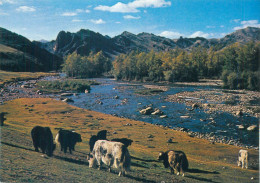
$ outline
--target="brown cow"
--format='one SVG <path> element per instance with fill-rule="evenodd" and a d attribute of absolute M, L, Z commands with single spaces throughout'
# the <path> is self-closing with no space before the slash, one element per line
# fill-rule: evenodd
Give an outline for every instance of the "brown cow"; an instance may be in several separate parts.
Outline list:
<path fill-rule="evenodd" d="M 164 167 L 166 168 L 170 167 L 171 172 L 173 175 L 175 170 L 176 171 L 178 176 L 181 172 L 183 177 L 186 170 L 187 172 L 188 168 L 188 161 L 186 156 L 184 152 L 180 151 L 176 151 L 170 150 L 165 152 L 160 152 L 159 155 L 158 160 L 163 160 Z"/>

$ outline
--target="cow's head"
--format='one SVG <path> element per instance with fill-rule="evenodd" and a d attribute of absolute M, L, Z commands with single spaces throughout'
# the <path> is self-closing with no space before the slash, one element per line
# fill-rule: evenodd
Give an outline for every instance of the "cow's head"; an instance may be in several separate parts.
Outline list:
<path fill-rule="evenodd" d="M 89 163 L 89 167 L 91 168 L 95 168 L 97 165 L 97 161 L 93 153 L 89 153 L 87 156 L 87 159 Z"/>
<path fill-rule="evenodd" d="M 159 152 L 159 154 L 157 160 L 160 160 L 158 161 L 163 160 L 166 158 L 167 158 L 167 154 L 164 152 Z"/>
<path fill-rule="evenodd" d="M 53 154 L 53 152 L 56 148 L 56 144 L 52 144 L 49 148 L 46 149 L 46 154 L 51 157 Z"/>
<path fill-rule="evenodd" d="M 74 135 L 74 138 L 76 142 L 82 142 L 81 135 L 77 133 L 74 131 L 72 131 Z"/>

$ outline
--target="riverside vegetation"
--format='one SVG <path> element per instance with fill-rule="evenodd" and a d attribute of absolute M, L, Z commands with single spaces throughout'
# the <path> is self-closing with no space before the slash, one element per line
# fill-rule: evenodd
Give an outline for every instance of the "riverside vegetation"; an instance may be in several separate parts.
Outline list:
<path fill-rule="evenodd" d="M 160 52 L 151 51 L 147 53 L 138 51 L 131 51 L 130 53 L 118 55 L 113 62 L 113 68 L 111 65 L 111 61 L 101 51 L 96 54 L 90 53 L 90 56 L 81 56 L 74 53 L 66 57 L 63 67 L 63 71 L 69 76 L 82 78 L 87 77 L 96 77 L 108 72 L 112 69 L 114 75 L 116 79 L 121 80 L 150 81 L 157 82 L 161 81 L 176 82 L 190 82 L 197 81 L 201 78 L 209 78 L 222 79 L 225 88 L 232 89 L 239 89 L 260 90 L 259 85 L 260 87 L 259 77 L 260 79 L 259 63 L 260 43 L 255 42 L 251 42 L 244 44 L 235 43 L 220 50 L 217 46 L 208 49 L 200 46 L 192 48 L 192 50 L 188 51 L 179 48 L 168 51 Z"/>

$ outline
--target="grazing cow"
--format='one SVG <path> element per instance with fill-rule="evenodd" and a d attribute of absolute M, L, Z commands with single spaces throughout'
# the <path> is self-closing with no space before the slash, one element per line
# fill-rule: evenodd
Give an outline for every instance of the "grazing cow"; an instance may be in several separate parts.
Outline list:
<path fill-rule="evenodd" d="M 97 133 L 98 140 L 106 140 L 107 132 L 107 130 L 102 130 Z"/>
<path fill-rule="evenodd" d="M 123 143 L 117 142 L 113 142 L 105 140 L 97 140 L 95 144 L 92 153 L 89 154 L 87 158 L 89 162 L 89 167 L 91 168 L 96 166 L 97 165 L 99 170 L 100 170 L 102 163 L 103 163 L 109 167 L 108 171 L 111 172 L 111 168 L 112 166 L 118 169 L 119 169 L 119 176 L 123 175 L 124 176 L 126 172 L 130 170 L 131 159 L 127 148 Z"/>
<path fill-rule="evenodd" d="M 92 135 L 89 141 L 90 151 L 92 152 L 94 146 L 96 141 L 99 140 L 106 140 L 107 130 L 102 130 L 98 132 L 97 135 Z"/>
<path fill-rule="evenodd" d="M 248 164 L 249 154 L 247 150 L 245 150 L 241 149 L 238 154 L 238 160 L 237 162 L 238 166 L 242 166 L 242 168 L 244 168 L 248 169 Z"/>
<path fill-rule="evenodd" d="M 45 152 L 48 156 L 52 156 L 54 151 L 56 147 L 56 144 L 53 143 L 53 136 L 51 131 L 49 127 L 47 127 L 35 126 L 31 131 L 31 135 L 34 147 L 36 152 L 40 152 L 39 151 L 38 147 L 39 148 L 41 149 L 44 154 Z"/>
<path fill-rule="evenodd" d="M 186 156 L 184 152 L 180 151 L 176 151 L 170 150 L 171 151 L 161 152 L 159 154 L 158 160 L 163 160 L 164 167 L 166 168 L 170 167 L 171 172 L 173 175 L 175 170 L 176 171 L 178 176 L 181 172 L 183 177 L 186 170 L 187 172 L 188 168 L 188 161 Z"/>
<path fill-rule="evenodd" d="M 81 135 L 73 131 L 65 130 L 61 129 L 56 136 L 55 140 L 58 145 L 59 143 L 61 147 L 61 151 L 64 151 L 65 154 L 67 152 L 67 148 L 69 148 L 70 154 L 72 154 L 72 150 L 75 150 L 75 146 L 77 142 L 82 142 Z"/>
<path fill-rule="evenodd" d="M 110 141 L 121 142 L 122 143 L 127 147 L 132 144 L 133 140 L 125 138 L 115 138 Z"/>

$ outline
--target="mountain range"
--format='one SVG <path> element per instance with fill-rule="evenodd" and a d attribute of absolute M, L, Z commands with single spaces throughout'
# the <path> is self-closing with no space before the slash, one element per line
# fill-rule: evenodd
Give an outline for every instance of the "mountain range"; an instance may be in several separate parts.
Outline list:
<path fill-rule="evenodd" d="M 50 42 L 40 43 L 42 42 L 37 42 L 39 46 L 46 49 L 51 52 L 60 56 L 65 56 L 75 51 L 79 54 L 84 55 L 88 55 L 90 51 L 97 52 L 102 50 L 106 54 L 112 57 L 122 53 L 127 53 L 133 50 L 137 50 L 141 51 L 146 52 L 153 50 L 157 52 L 160 51 L 167 51 L 178 47 L 183 49 L 190 50 L 194 47 L 201 46 L 207 48 L 214 46 L 218 46 L 218 49 L 221 49 L 227 46 L 236 42 L 245 43 L 251 41 L 260 41 L 260 28 L 249 27 L 247 28 L 238 30 L 219 39 L 208 39 L 200 37 L 192 38 L 185 38 L 181 37 L 178 39 L 171 39 L 144 32 L 136 35 L 132 33 L 126 31 L 119 35 L 112 38 L 97 33 L 90 30 L 86 30 L 82 29 L 75 33 L 73 33 L 62 31 L 58 34 L 56 40 Z"/>
<path fill-rule="evenodd" d="M 50 41 L 40 40 L 42 41 L 29 41 L 27 38 L 0 27 L 0 69 L 13 68 L 9 70 L 26 71 L 42 71 L 57 70 L 62 62 L 63 57 L 75 52 L 83 56 L 88 55 L 91 51 L 95 53 L 102 51 L 106 55 L 112 58 L 120 54 L 129 52 L 133 50 L 138 50 L 144 52 L 148 52 L 152 50 L 157 51 L 166 51 L 177 48 L 188 50 L 190 50 L 194 47 L 201 46 L 207 48 L 214 46 L 219 50 L 227 46 L 237 42 L 244 44 L 250 41 L 260 41 L 260 28 L 248 27 L 247 28 L 238 30 L 219 39 L 208 39 L 200 37 L 192 38 L 185 38 L 181 37 L 178 39 L 171 39 L 144 32 L 137 35 L 126 31 L 119 35 L 112 38 L 87 29 L 82 29 L 75 33 L 60 31 L 57 36 L 56 40 Z M 15 69 L 17 63 L 11 59 L 16 59 L 18 63 L 24 63 L 19 65 L 18 69 Z"/>

